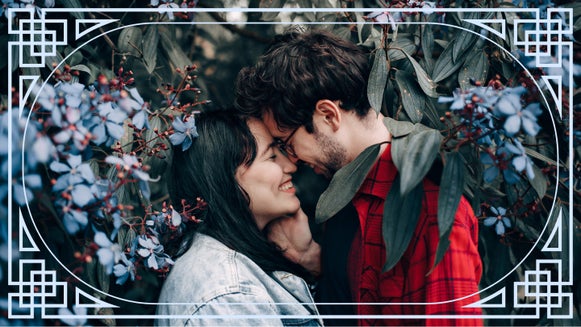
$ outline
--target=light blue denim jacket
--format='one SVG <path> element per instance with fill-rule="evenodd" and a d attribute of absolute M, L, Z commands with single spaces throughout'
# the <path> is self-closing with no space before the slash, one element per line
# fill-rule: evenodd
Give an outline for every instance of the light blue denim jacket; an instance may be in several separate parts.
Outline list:
<path fill-rule="evenodd" d="M 189 250 L 177 260 L 163 286 L 158 303 L 157 315 L 161 315 L 155 324 L 163 326 L 323 326 L 306 282 L 297 276 L 286 272 L 279 271 L 268 274 L 246 256 L 227 247 L 215 239 L 199 233 L 195 237 Z"/>

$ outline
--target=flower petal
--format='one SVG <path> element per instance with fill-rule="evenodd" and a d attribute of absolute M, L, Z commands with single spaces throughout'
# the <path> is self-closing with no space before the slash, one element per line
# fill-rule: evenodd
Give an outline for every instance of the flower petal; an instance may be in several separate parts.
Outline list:
<path fill-rule="evenodd" d="M 485 219 L 484 220 L 483 222 L 485 226 L 491 226 L 495 224 L 497 220 L 497 218 L 495 217 L 489 217 Z"/>
<path fill-rule="evenodd" d="M 73 189 L 71 192 L 72 200 L 77 206 L 82 207 L 90 203 L 94 198 L 94 196 L 90 189 L 87 185 L 81 184 L 77 184 Z"/>
<path fill-rule="evenodd" d="M 504 224 L 500 223 L 497 223 L 495 226 L 495 230 L 498 236 L 499 235 L 503 235 L 505 232 L 505 228 Z"/>
<path fill-rule="evenodd" d="M 521 122 L 521 118 L 517 115 L 513 115 L 509 117 L 508 117 L 505 122 L 503 127 L 507 134 L 507 135 L 511 136 L 515 134 L 520 130 Z"/>
<path fill-rule="evenodd" d="M 94 239 L 95 243 L 101 247 L 109 247 L 113 244 L 112 243 L 104 232 L 98 231 L 97 231 L 94 236 Z"/>
<path fill-rule="evenodd" d="M 58 173 L 62 173 L 69 172 L 71 169 L 71 167 L 63 163 L 55 161 L 54 161 L 49 164 L 49 168 L 53 171 Z"/>

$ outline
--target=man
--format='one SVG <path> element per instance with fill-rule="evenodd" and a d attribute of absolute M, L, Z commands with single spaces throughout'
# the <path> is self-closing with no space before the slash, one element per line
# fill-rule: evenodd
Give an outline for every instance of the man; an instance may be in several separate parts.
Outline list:
<path fill-rule="evenodd" d="M 245 69 L 240 73 L 237 86 L 237 106 L 246 113 L 263 119 L 272 135 L 280 140 L 281 147 L 293 161 L 301 161 L 313 168 L 315 172 L 329 177 L 356 158 L 365 148 L 381 142 L 380 154 L 352 201 L 358 216 L 357 230 L 346 255 L 347 277 L 351 295 L 361 325 L 482 325 L 481 318 L 469 318 L 481 314 L 481 309 L 464 307 L 479 300 L 477 293 L 482 270 L 477 248 L 478 223 L 467 201 L 463 197 L 459 205 L 450 237 L 450 247 L 442 260 L 430 274 L 439 238 L 437 223 L 438 186 L 426 178 L 423 182 L 424 192 L 421 214 L 411 241 L 403 256 L 393 269 L 382 273 L 386 251 L 382 236 L 383 207 L 386 197 L 397 174 L 397 170 L 391 159 L 391 134 L 383 122 L 383 115 L 378 115 L 368 104 L 366 86 L 370 69 L 367 54 L 353 44 L 326 32 L 318 31 L 306 33 L 290 33 L 278 38 L 260 58 L 255 67 Z M 336 273 L 332 267 L 326 267 L 323 259 L 323 275 Z"/>

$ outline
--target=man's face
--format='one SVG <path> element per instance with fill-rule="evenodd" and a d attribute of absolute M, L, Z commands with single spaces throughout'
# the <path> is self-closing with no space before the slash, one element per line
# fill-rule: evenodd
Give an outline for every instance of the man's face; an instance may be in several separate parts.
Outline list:
<path fill-rule="evenodd" d="M 304 125 L 295 130 L 279 130 L 278 126 L 271 112 L 267 111 L 263 116 L 263 121 L 272 136 L 285 142 L 285 146 L 290 149 L 287 153 L 289 158 L 294 162 L 301 161 L 312 168 L 315 173 L 331 178 L 336 171 L 346 164 L 345 153 L 346 152 L 342 145 L 335 139 L 334 135 L 327 135 L 318 128 L 316 120 L 314 123 L 314 131 L 312 134 L 307 132 Z"/>

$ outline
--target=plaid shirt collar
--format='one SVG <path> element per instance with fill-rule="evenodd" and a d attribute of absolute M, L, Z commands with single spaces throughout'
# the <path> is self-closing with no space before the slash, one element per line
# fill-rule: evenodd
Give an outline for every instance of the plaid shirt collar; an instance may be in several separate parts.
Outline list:
<path fill-rule="evenodd" d="M 392 161 L 391 148 L 391 144 L 387 144 L 387 146 L 377 162 L 374 164 L 363 183 L 358 191 L 358 195 L 370 195 L 384 200 L 397 174 L 397 169 Z"/>

